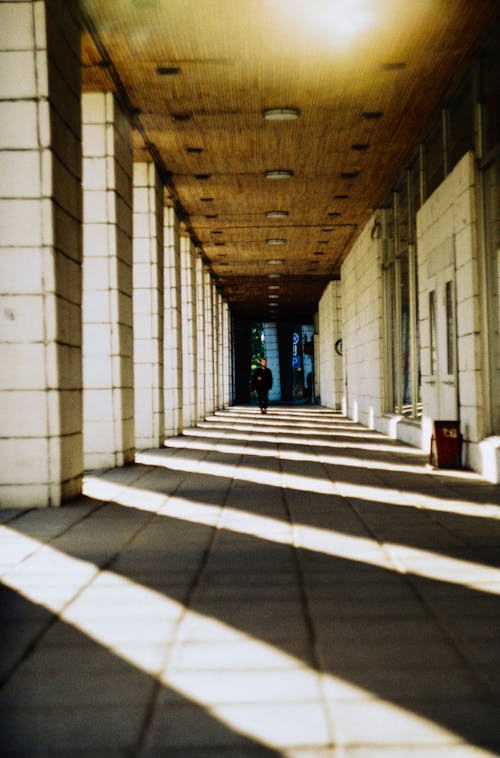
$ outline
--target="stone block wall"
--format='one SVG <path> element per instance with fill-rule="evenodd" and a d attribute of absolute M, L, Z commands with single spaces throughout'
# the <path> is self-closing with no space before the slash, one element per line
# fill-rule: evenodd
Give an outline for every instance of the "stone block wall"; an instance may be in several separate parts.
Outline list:
<path fill-rule="evenodd" d="M 120 465 L 133 461 L 135 449 L 134 428 L 132 290 L 132 150 L 129 122 L 118 106 L 111 93 L 96 93 L 83 95 L 83 129 L 84 243 L 83 350 L 84 372 L 84 460 L 86 469 Z"/>
<path fill-rule="evenodd" d="M 201 256 L 197 255 L 195 262 L 196 300 L 196 318 L 197 322 L 196 329 L 196 362 L 197 384 L 197 420 L 201 420 L 205 418 L 206 412 L 206 395 L 205 391 L 206 373 L 206 340 L 205 321 L 206 315 L 205 306 L 204 265 Z"/>
<path fill-rule="evenodd" d="M 140 162 L 133 165 L 133 290 L 135 421 L 136 449 L 162 446 L 165 433 L 164 429 L 163 322 L 163 248 L 163 191 L 154 163 Z"/>
<path fill-rule="evenodd" d="M 484 434 L 482 367 L 481 318 L 477 230 L 476 170 L 473 153 L 467 153 L 417 213 L 419 305 L 421 327 L 421 348 L 423 423 L 424 438 L 427 444 L 431 434 L 433 418 L 447 418 L 448 408 L 440 399 L 440 378 L 431 375 L 430 354 L 429 291 L 436 290 L 438 297 L 445 278 L 453 282 L 456 311 L 456 350 L 458 361 L 456 376 L 455 417 L 459 417 L 466 445 L 466 453 L 469 458 L 477 455 L 477 444 Z M 438 322 L 438 353 L 446 350 L 445 331 Z M 472 463 L 477 467 L 479 459 Z"/>
<path fill-rule="evenodd" d="M 181 237 L 181 282 L 182 304 L 182 340 L 183 362 L 183 427 L 189 427 L 195 424 L 197 419 L 196 394 L 197 385 L 196 324 L 196 287 L 195 254 L 194 248 L 190 239 L 186 237 Z"/>
<path fill-rule="evenodd" d="M 82 435 L 81 308 L 82 293 L 80 51 L 80 31 L 70 4 L 57 0 L 42 2 L 4 2 L 0 6 L 0 191 L 0 293 L 2 318 L 0 324 L 0 412 L 3 424 L 0 446 L 0 504 L 15 507 L 57 505 L 79 493 L 83 468 Z"/>
<path fill-rule="evenodd" d="M 179 221 L 174 209 L 167 206 L 164 210 L 164 326 L 165 331 L 164 348 L 164 382 L 165 436 L 173 436 L 179 434 L 183 428 L 182 411 L 183 396 L 182 391 L 182 350 L 181 329 L 182 323 L 181 290 L 180 241 Z"/>
<path fill-rule="evenodd" d="M 379 239 L 372 239 L 371 230 L 374 222 L 373 218 L 364 228 L 342 267 L 341 293 L 343 321 L 343 356 L 346 381 L 346 408 L 348 416 L 373 429 L 377 419 L 383 415 L 383 386 L 384 374 L 382 346 L 383 324 L 381 252 Z"/>
<path fill-rule="evenodd" d="M 315 341 L 319 355 L 317 363 L 319 367 L 319 388 L 321 404 L 329 408 L 338 409 L 342 408 L 343 390 L 342 365 L 342 357 L 335 349 L 336 342 L 342 338 L 341 286 L 339 281 L 333 281 L 328 284 L 319 303 L 318 317 L 319 321 L 319 337 Z"/>
<path fill-rule="evenodd" d="M 223 365 L 221 379 L 223 386 L 223 391 L 222 404 L 224 408 L 230 406 L 232 395 L 232 366 L 231 353 L 232 335 L 230 311 L 227 302 L 224 302 L 222 314 L 223 316 L 222 330 L 223 340 Z"/>
<path fill-rule="evenodd" d="M 205 371 L 205 413 L 211 413 L 215 408 L 215 402 L 214 398 L 215 388 L 215 373 L 214 358 L 216 347 L 214 341 L 214 334 L 215 326 L 213 320 L 213 299 L 215 292 L 213 285 L 213 281 L 208 270 L 204 270 L 204 289 L 205 295 L 204 299 L 205 307 L 205 348 L 206 352 Z"/>

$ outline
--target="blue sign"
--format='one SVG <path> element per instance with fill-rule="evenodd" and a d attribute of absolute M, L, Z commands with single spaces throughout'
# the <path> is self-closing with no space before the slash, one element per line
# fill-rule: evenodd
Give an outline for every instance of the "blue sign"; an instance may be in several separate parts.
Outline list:
<path fill-rule="evenodd" d="M 293 335 L 293 344 L 296 345 L 299 343 L 300 339 L 299 334 L 296 332 L 294 332 Z"/>
<path fill-rule="evenodd" d="M 292 367 L 295 368 L 299 368 L 300 366 L 300 356 L 293 356 L 292 361 Z"/>

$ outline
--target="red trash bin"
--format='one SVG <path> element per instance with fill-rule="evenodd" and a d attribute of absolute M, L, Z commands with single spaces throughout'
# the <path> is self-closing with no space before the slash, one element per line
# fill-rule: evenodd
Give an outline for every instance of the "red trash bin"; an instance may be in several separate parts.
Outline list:
<path fill-rule="evenodd" d="M 431 440 L 430 462 L 432 466 L 440 468 L 461 468 L 461 456 L 462 436 L 460 432 L 460 422 L 457 420 L 434 420 L 434 430 Z"/>

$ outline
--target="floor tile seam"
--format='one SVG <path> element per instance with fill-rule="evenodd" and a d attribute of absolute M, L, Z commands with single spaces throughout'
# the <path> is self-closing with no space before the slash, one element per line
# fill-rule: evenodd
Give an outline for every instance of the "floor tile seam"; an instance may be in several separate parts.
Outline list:
<path fill-rule="evenodd" d="M 288 674 L 310 676 L 310 668 L 306 662 L 295 664 L 291 661 L 289 665 L 274 665 L 270 666 L 258 665 L 260 666 L 250 665 L 246 667 L 241 665 L 221 668 L 220 666 L 206 667 L 200 668 L 199 666 L 175 665 L 170 668 L 170 672 L 177 676 L 182 675 L 189 675 L 207 677 L 219 676 L 223 679 L 236 678 L 243 676 L 258 679 L 275 675 L 280 676 Z"/>
<path fill-rule="evenodd" d="M 407 571 L 406 567 L 401 566 L 400 573 L 405 576 L 406 580 L 425 612 L 426 616 L 432 619 L 441 633 L 443 640 L 447 641 L 451 648 L 462 662 L 463 667 L 472 674 L 478 685 L 487 693 L 488 697 L 495 697 L 495 691 L 488 679 L 481 670 L 480 666 L 469 657 L 466 646 L 458 633 L 454 633 L 451 625 L 445 622 L 445 618 L 436 611 L 433 604 L 427 601 L 425 593 L 421 591 L 419 584 L 419 577 L 414 578 L 411 572 Z M 397 557 L 395 562 L 398 562 Z"/>
<path fill-rule="evenodd" d="M 407 501 L 409 506 L 425 516 L 427 524 L 436 530 L 437 525 L 448 537 L 457 542 L 456 549 L 474 549 L 474 545 L 470 543 L 467 539 L 463 538 L 459 532 L 450 528 L 447 523 L 448 519 L 453 519 L 454 513 L 450 512 L 435 511 L 432 506 L 419 502 L 411 502 L 411 497 L 403 490 L 401 490 L 402 497 Z M 459 514 L 460 517 L 464 517 Z"/>
<path fill-rule="evenodd" d="M 95 580 L 101 573 L 111 568 L 113 563 L 117 558 L 136 537 L 145 528 L 156 518 L 157 514 L 152 513 L 128 538 L 102 565 L 96 567 L 96 571 L 82 584 L 77 585 L 77 591 L 58 609 L 57 613 L 52 612 L 46 623 L 35 637 L 24 650 L 19 658 L 0 680 L 0 686 L 6 684 L 15 673 L 20 664 L 34 652 L 40 642 L 47 633 L 60 619 L 64 619 L 64 613 L 84 592 Z M 80 519 L 70 525 L 59 534 L 45 542 L 35 549 L 31 555 L 35 554 L 40 548 L 49 545 L 77 525 L 90 518 L 92 514 L 104 507 L 108 501 L 101 501 Z M 140 480 L 147 472 L 142 472 L 133 482 Z"/>
<path fill-rule="evenodd" d="M 41 627 L 36 635 L 28 642 L 12 665 L 0 677 L 0 688 L 4 686 L 15 673 L 17 669 L 34 651 L 39 643 L 60 617 L 64 610 L 83 590 L 87 586 L 94 580 L 99 571 L 96 566 L 96 571 L 88 580 L 83 587 L 80 583 L 77 583 L 75 593 L 71 597 L 56 613 L 47 609 L 49 616 L 45 624 Z M 57 539 L 68 532 L 75 526 L 81 523 L 90 517 L 94 512 L 102 507 L 101 504 L 97 504 L 92 508 L 79 519 L 67 526 L 59 533 L 38 544 L 33 551 L 24 557 L 16 566 L 16 568 L 35 555 L 39 551 L 48 546 Z M 3 573 L 3 577 L 8 576 L 12 568 L 8 571 Z"/>
<path fill-rule="evenodd" d="M 429 605 L 409 575 L 405 567 L 387 548 L 385 543 L 381 542 L 369 524 L 363 519 L 356 506 L 349 498 L 343 496 L 345 500 L 351 507 L 374 540 L 382 549 L 388 560 L 389 567 L 392 565 L 397 573 L 404 577 L 426 614 L 431 617 L 440 629 L 468 670 L 471 670 L 478 684 L 488 692 L 490 696 L 494 696 L 494 690 L 482 672 L 477 670 L 476 666 L 472 665 L 465 651 L 460 645 L 458 640 L 452 635 L 447 626 L 435 612 L 432 606 Z M 327 470 L 325 466 L 325 471 L 328 478 L 330 478 Z"/>
<path fill-rule="evenodd" d="M 154 717 L 159 705 L 159 700 L 163 684 L 162 680 L 166 678 L 168 673 L 171 669 L 171 664 L 175 657 L 179 648 L 184 642 L 180 633 L 183 623 L 191 609 L 192 601 L 202 575 L 207 563 L 223 518 L 224 508 L 234 483 L 234 475 L 230 480 L 230 484 L 226 489 L 224 500 L 219 506 L 219 511 L 216 523 L 211 526 L 212 533 L 210 539 L 203 552 L 197 568 L 188 586 L 181 613 L 175 624 L 170 638 L 172 643 L 169 647 L 162 671 L 156 678 L 156 682 L 151 696 L 135 749 L 137 756 L 144 755 L 148 748 L 149 735 L 154 721 Z M 205 451 L 202 461 L 208 456 L 209 451 Z M 168 499 L 165 512 L 168 516 Z M 240 454 L 239 458 L 241 463 L 244 454 Z"/>
<path fill-rule="evenodd" d="M 27 537 L 38 543 L 33 549 L 33 550 L 24 556 L 18 563 L 9 565 L 7 571 L 2 571 L 2 577 L 6 576 L 16 568 L 20 566 L 35 555 L 45 547 L 51 546 L 53 542 L 69 532 L 75 527 L 87 520 L 94 513 L 102 507 L 102 503 L 98 503 L 85 513 L 78 519 L 70 524 L 62 528 L 61 531 L 54 535 L 48 536 L 42 539 L 37 538 L 31 536 Z M 30 509 L 27 513 L 34 511 L 36 513 L 37 509 Z M 20 530 L 19 533 L 22 537 L 26 536 Z"/>
<path fill-rule="evenodd" d="M 291 540 L 298 586 L 308 640 L 308 652 L 310 657 L 312 670 L 319 678 L 319 683 L 322 711 L 326 726 L 328 738 L 328 744 L 333 744 L 335 732 L 334 723 L 325 698 L 325 683 L 324 674 L 319 647 L 319 639 L 317 635 L 316 627 L 309 603 L 308 593 L 299 553 L 300 553 L 293 514 L 287 499 L 287 487 L 281 486 L 284 507 L 291 530 Z M 283 475 L 283 463 L 280 454 L 280 447 L 278 443 L 278 453 L 281 475 Z M 314 449 L 311 445 L 311 450 L 314 456 Z"/>

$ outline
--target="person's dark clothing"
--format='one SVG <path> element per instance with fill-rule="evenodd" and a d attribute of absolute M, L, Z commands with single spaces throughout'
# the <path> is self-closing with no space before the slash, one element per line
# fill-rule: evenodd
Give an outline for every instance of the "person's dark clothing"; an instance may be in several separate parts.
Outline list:
<path fill-rule="evenodd" d="M 268 395 L 269 391 L 272 387 L 273 381 L 272 372 L 266 367 L 260 366 L 253 372 L 252 379 L 252 387 L 256 390 L 260 409 L 264 412 L 266 411 L 268 404 Z"/>

